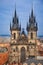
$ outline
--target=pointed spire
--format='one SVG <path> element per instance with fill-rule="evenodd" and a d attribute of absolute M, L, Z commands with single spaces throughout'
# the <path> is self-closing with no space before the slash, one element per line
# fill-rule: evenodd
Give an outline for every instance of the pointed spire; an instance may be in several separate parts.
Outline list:
<path fill-rule="evenodd" d="M 16 11 L 16 3 L 15 6 L 15 18 L 17 16 Z"/>
<path fill-rule="evenodd" d="M 16 11 L 16 6 L 15 4 L 15 9 L 14 16 L 12 22 L 13 22 L 12 25 L 12 29 L 20 30 L 19 29 L 19 21 Z"/>
<path fill-rule="evenodd" d="M 36 28 L 37 26 L 37 21 L 36 23 Z"/>
<path fill-rule="evenodd" d="M 33 9 L 32 7 L 31 16 L 32 18 L 34 14 L 33 13 Z"/>
<path fill-rule="evenodd" d="M 13 25 L 14 23 L 14 16 L 13 18 Z"/>
<path fill-rule="evenodd" d="M 32 3 L 32 8 L 31 13 L 31 17 L 33 17 L 33 1 Z"/>
<path fill-rule="evenodd" d="M 18 17 L 17 19 L 17 25 L 19 22 Z"/>
<path fill-rule="evenodd" d="M 16 13 L 16 6 L 15 9 L 15 18 L 17 14 Z"/>
<path fill-rule="evenodd" d="M 26 28 L 28 32 L 28 30 L 29 26 L 27 21 L 27 28 Z"/>
<path fill-rule="evenodd" d="M 13 21 L 14 24 L 18 24 L 18 19 L 16 11 L 16 6 L 15 4 L 15 9 Z"/>
<path fill-rule="evenodd" d="M 11 29 L 11 21 L 10 23 L 10 31 Z"/>
<path fill-rule="evenodd" d="M 21 29 L 21 22 L 20 24 L 20 31 Z"/>
<path fill-rule="evenodd" d="M 36 23 L 36 28 L 38 31 L 37 21 Z"/>

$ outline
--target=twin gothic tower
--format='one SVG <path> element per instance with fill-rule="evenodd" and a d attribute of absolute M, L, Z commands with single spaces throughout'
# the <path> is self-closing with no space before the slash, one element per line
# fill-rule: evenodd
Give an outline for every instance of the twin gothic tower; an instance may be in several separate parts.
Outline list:
<path fill-rule="evenodd" d="M 37 35 L 37 31 L 38 29 L 37 24 L 33 11 L 33 10 L 32 8 L 31 15 L 29 17 L 29 22 L 27 24 L 27 28 L 26 29 L 28 33 L 28 39 L 36 39 Z M 14 40 L 17 40 L 20 34 L 21 30 L 21 23 L 19 26 L 19 20 L 17 16 L 16 9 L 15 10 L 15 14 L 13 18 L 12 24 L 10 24 L 10 30 L 12 35 L 12 32 L 14 36 Z M 25 33 L 24 29 L 22 32 L 24 32 L 24 35 Z"/>
<path fill-rule="evenodd" d="M 37 52 L 37 48 L 36 50 L 37 46 L 37 41 L 36 43 L 37 37 L 37 33 L 38 29 L 37 24 L 33 11 L 33 10 L 32 8 L 31 15 L 29 17 L 29 23 L 28 21 L 26 29 L 28 33 L 26 36 L 24 29 L 23 29 L 21 34 L 21 23 L 19 26 L 19 20 L 17 16 L 16 9 L 15 10 L 15 14 L 13 18 L 12 24 L 10 24 L 10 28 L 11 36 L 11 40 L 10 45 L 11 43 L 11 49 L 10 62 L 23 62 L 27 59 L 26 58 L 32 57 L 36 57 L 38 53 Z"/>

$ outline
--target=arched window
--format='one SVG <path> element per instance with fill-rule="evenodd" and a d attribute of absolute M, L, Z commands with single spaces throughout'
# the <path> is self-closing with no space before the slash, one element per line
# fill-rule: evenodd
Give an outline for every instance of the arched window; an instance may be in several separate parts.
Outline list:
<path fill-rule="evenodd" d="M 18 47 L 16 45 L 16 51 L 18 51 Z"/>
<path fill-rule="evenodd" d="M 31 39 L 33 39 L 33 33 L 31 31 Z"/>
<path fill-rule="evenodd" d="M 14 33 L 14 39 L 16 39 L 16 33 Z"/>

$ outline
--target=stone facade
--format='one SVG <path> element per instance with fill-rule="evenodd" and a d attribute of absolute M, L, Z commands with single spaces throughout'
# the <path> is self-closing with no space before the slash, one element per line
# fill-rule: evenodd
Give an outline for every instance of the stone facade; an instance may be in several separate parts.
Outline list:
<path fill-rule="evenodd" d="M 15 14 L 13 18 L 12 24 L 10 24 L 10 28 L 11 36 L 10 41 L 11 49 L 10 53 L 9 60 L 10 63 L 17 62 L 17 63 L 20 62 L 22 63 L 25 62 L 26 59 L 31 58 L 36 58 L 39 54 L 37 45 L 39 44 L 37 43 L 41 44 L 38 42 L 37 35 L 38 28 L 37 24 L 33 11 L 33 10 L 32 8 L 31 14 L 29 18 L 29 25 L 27 22 L 27 29 L 26 27 L 27 32 L 27 36 L 25 33 L 24 29 L 23 29 L 21 34 L 21 23 L 19 26 L 19 21 L 17 16 L 16 9 L 15 10 Z M 29 65 L 36 65 L 33 63 L 31 64 Z"/>

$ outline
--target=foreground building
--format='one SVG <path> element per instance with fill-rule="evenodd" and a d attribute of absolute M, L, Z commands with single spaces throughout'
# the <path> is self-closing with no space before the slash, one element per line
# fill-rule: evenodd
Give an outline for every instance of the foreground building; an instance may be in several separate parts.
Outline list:
<path fill-rule="evenodd" d="M 8 63 L 9 56 L 10 52 L 10 45 L 7 41 L 6 43 L 4 42 L 2 43 L 1 41 L 0 46 L 0 65 L 3 65 Z"/>

